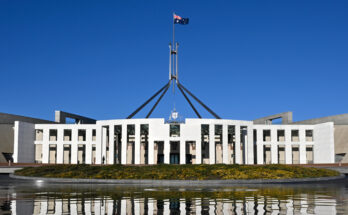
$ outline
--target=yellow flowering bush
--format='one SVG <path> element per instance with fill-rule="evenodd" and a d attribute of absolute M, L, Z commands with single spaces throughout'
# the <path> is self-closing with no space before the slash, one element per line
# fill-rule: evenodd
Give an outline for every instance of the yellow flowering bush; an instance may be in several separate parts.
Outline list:
<path fill-rule="evenodd" d="M 132 165 L 105 165 L 101 166 L 85 165 L 46 165 L 38 167 L 27 167 L 16 171 L 15 174 L 25 176 L 47 177 L 66 178 L 85 178 L 108 179 L 152 179 L 193 180 L 206 180 L 219 179 L 223 180 L 232 179 L 275 179 L 298 178 L 306 178 L 321 177 L 336 176 L 340 174 L 336 171 L 319 168 L 309 168 L 297 166 L 285 165 L 227 165 L 221 164 L 209 165 L 205 164 L 195 165 L 148 165 L 144 166 Z"/>

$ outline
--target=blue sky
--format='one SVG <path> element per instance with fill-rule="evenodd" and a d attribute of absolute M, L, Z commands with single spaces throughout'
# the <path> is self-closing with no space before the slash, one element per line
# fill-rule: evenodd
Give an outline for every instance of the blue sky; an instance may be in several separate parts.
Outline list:
<path fill-rule="evenodd" d="M 173 11 L 182 16 L 190 18 L 190 25 L 176 27 L 176 37 L 179 43 L 179 69 L 180 81 L 190 90 L 223 118 L 247 120 L 286 111 L 293 111 L 295 120 L 339 114 L 348 112 L 348 1 L 293 0 L 289 1 L 179 1 L 144 1 L 67 1 L 20 1 L 0 0 L 0 112 L 17 114 L 53 120 L 55 110 L 62 110 L 88 116 L 97 119 L 109 119 L 124 118 L 167 82 L 168 76 L 168 44 L 171 40 Z M 167 118 L 175 102 L 178 112 L 184 117 L 195 117 L 194 113 L 181 95 L 170 90 L 151 116 Z M 144 118 L 150 106 L 136 116 Z M 199 108 L 204 117 L 211 117 L 207 112 Z"/>

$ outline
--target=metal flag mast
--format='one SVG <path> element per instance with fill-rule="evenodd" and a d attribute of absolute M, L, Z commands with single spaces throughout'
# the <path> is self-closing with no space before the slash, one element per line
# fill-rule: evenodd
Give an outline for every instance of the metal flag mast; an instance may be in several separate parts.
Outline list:
<path fill-rule="evenodd" d="M 182 18 L 173 13 L 173 44 L 169 43 L 169 81 L 165 85 L 133 112 L 126 119 L 130 119 L 133 117 L 149 103 L 156 97 L 161 93 L 161 94 L 149 112 L 146 116 L 146 118 L 149 118 L 155 109 L 170 87 L 171 84 L 173 84 L 173 93 L 175 96 L 175 84 L 197 116 L 198 118 L 202 118 L 201 116 L 190 100 L 187 94 L 191 96 L 195 100 L 204 108 L 217 119 L 222 119 L 192 93 L 179 82 L 178 77 L 178 48 L 179 44 L 175 42 L 175 24 L 188 24 L 188 18 Z M 175 110 L 175 102 L 174 104 L 174 112 Z"/>

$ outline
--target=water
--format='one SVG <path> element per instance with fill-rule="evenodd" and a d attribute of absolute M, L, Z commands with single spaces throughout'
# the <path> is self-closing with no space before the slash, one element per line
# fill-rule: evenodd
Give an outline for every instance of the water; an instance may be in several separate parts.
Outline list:
<path fill-rule="evenodd" d="M 271 185 L 253 185 L 225 187 L 190 188 L 156 188 L 118 187 L 114 185 L 61 184 L 49 184 L 38 181 L 24 181 L 11 179 L 6 175 L 0 175 L 0 214 L 126 214 L 348 214 L 348 179 L 341 180 L 333 182 L 319 183 Z"/>

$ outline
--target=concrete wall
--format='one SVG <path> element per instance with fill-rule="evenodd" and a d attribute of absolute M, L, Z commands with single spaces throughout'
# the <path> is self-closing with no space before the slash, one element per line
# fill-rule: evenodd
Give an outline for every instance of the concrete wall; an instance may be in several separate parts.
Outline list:
<path fill-rule="evenodd" d="M 282 120 L 282 124 L 288 124 L 292 123 L 293 117 L 293 113 L 291 112 L 285 112 L 277 114 L 276 114 L 269 116 L 268 116 L 253 120 L 253 123 L 256 124 L 272 124 L 272 120 L 278 119 L 281 118 Z"/>
<path fill-rule="evenodd" d="M 325 117 L 312 119 L 300 121 L 294 122 L 291 124 L 318 124 L 328 122 L 333 122 L 335 126 L 336 125 L 348 125 L 348 114 L 339 114 L 341 115 L 337 115 Z"/>
<path fill-rule="evenodd" d="M 86 117 L 78 115 L 57 110 L 56 112 L 55 110 L 55 122 L 60 123 L 66 123 L 66 119 L 69 118 L 74 119 L 76 123 L 83 124 L 95 124 L 97 120 Z"/>
<path fill-rule="evenodd" d="M 11 124 L 13 125 L 15 121 L 18 121 L 32 123 L 46 123 L 44 124 L 55 123 L 52 121 L 46 120 L 29 117 L 22 116 L 11 114 L 4 113 L 0 113 L 0 124 Z"/>
<path fill-rule="evenodd" d="M 54 123 L 53 121 L 45 120 L 29 117 L 22 116 L 11 114 L 4 113 L 0 113 L 0 163 L 2 163 L 7 162 L 5 158 L 2 153 L 13 153 L 14 136 L 14 132 L 13 128 L 14 126 L 14 122 L 17 121 L 32 123 L 42 123 L 47 124 Z"/>
<path fill-rule="evenodd" d="M 13 158 L 15 163 L 34 163 L 35 159 L 35 147 L 34 143 L 35 129 L 35 124 L 23 122 L 16 121 L 14 127 L 15 128 L 14 133 L 14 151 Z"/>
<path fill-rule="evenodd" d="M 0 163 L 4 163 L 7 162 L 5 158 L 2 153 L 13 153 L 14 132 L 13 125 L 11 124 L 0 124 Z"/>
<path fill-rule="evenodd" d="M 335 153 L 338 154 L 345 154 L 345 155 L 341 161 L 343 163 L 348 163 L 348 125 L 335 125 L 334 128 L 335 147 Z"/>

